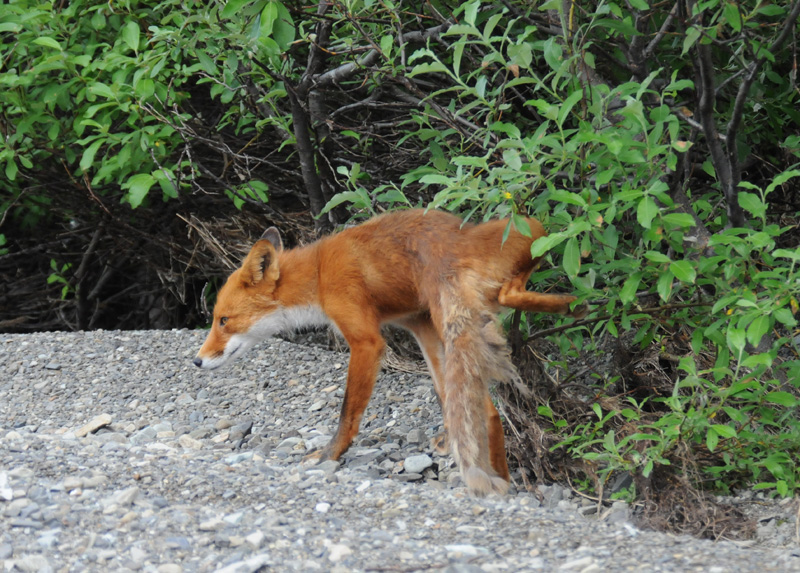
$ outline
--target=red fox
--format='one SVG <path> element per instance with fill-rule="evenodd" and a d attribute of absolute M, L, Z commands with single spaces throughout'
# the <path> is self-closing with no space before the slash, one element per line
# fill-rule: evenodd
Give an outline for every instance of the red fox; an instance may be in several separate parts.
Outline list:
<path fill-rule="evenodd" d="M 256 242 L 238 270 L 232 273 L 218 295 L 211 329 L 193 364 L 206 369 L 218 368 L 268 336 L 300 327 L 332 323 L 348 342 L 351 354 L 338 430 L 329 444 L 317 455 L 321 460 L 338 458 L 350 447 L 370 398 L 386 344 L 380 326 L 388 322 L 409 329 L 421 347 L 443 411 L 448 444 L 468 489 L 474 494 L 506 493 L 510 479 L 505 453 L 502 423 L 489 395 L 489 381 L 506 381 L 517 376 L 496 318 L 500 306 L 581 317 L 587 312 L 584 306 L 569 310 L 576 297 L 525 291 L 527 279 L 540 260 L 531 258 L 531 242 L 547 234 L 537 219 L 527 219 L 532 237 L 527 237 L 512 228 L 505 243 L 502 239 L 508 221 L 498 220 L 476 225 L 465 224 L 457 216 L 439 211 L 407 210 L 383 215 L 303 247 L 284 251 L 279 232 L 273 226 Z"/>

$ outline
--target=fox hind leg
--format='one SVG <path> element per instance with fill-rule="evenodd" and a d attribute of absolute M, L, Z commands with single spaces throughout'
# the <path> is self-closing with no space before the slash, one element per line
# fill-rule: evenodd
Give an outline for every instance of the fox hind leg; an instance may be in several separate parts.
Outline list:
<path fill-rule="evenodd" d="M 504 443 L 504 432 L 500 416 L 487 391 L 485 403 L 486 405 L 486 413 L 489 426 L 489 445 L 490 463 L 495 472 L 506 481 L 510 482 L 510 477 Z"/>
<path fill-rule="evenodd" d="M 503 306 L 525 311 L 561 314 L 577 318 L 583 318 L 588 312 L 587 305 L 581 305 L 570 311 L 570 304 L 576 300 L 575 296 L 567 295 L 540 293 L 526 290 L 526 284 L 530 275 L 530 270 L 517 275 L 502 285 L 498 297 L 498 303 Z"/>

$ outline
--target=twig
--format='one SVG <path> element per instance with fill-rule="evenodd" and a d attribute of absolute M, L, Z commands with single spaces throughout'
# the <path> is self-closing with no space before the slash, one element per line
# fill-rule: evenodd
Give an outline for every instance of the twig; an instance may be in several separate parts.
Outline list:
<path fill-rule="evenodd" d="M 615 316 L 611 314 L 605 314 L 601 316 L 578 320 L 569 324 L 539 331 L 530 335 L 529 340 L 540 338 L 561 332 L 566 330 L 607 320 Z M 680 304 L 668 304 L 663 306 L 639 309 L 636 314 L 654 314 L 665 311 L 685 308 L 702 307 L 711 306 L 711 303 L 682 303 Z M 634 318 L 630 320 L 638 320 Z"/>

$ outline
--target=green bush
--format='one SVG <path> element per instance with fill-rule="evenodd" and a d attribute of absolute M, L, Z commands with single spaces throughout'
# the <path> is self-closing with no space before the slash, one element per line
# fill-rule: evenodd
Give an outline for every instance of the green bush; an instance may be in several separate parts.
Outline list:
<path fill-rule="evenodd" d="M 655 468 L 692 465 L 695 486 L 724 490 L 745 484 L 792 496 L 799 482 L 798 390 L 800 371 L 791 335 L 800 296 L 799 248 L 777 248 L 795 241 L 795 227 L 778 225 L 770 200 L 800 174 L 797 169 L 779 169 L 742 181 L 741 163 L 755 143 L 797 154 L 796 133 L 781 141 L 787 117 L 797 119 L 796 97 L 775 70 L 791 65 L 762 46 L 777 45 L 779 31 L 795 26 L 787 8 L 713 2 L 694 7 L 692 25 L 660 35 L 673 17 L 640 1 L 627 6 L 599 3 L 581 17 L 561 11 L 565 3 L 553 2 L 534 10 L 472 1 L 453 12 L 457 23 L 441 35 L 447 49 L 432 43 L 409 54 L 407 68 L 394 60 L 395 73 L 437 84 L 411 119 L 407 138 L 428 146 L 428 163 L 405 174 L 401 189 L 388 184 L 367 192 L 354 169 L 344 170 L 350 190 L 331 202 L 349 201 L 359 210 L 411 202 L 400 192 L 419 186 L 433 190 L 430 206 L 462 212 L 468 219 L 508 216 L 523 233 L 522 215 L 537 215 L 553 233 L 533 244 L 534 257 L 547 252 L 563 266 L 564 276 L 549 269 L 533 274 L 535 289 L 546 289 L 564 282 L 585 301 L 603 300 L 583 328 L 562 328 L 558 341 L 564 356 L 593 351 L 611 334 L 638 346 L 664 348 L 668 340 L 684 337 L 688 342 L 678 359 L 672 395 L 627 400 L 617 409 L 605 410 L 612 384 L 598 389 L 591 409 L 597 419 L 571 426 L 546 404 L 538 411 L 565 450 L 588 464 L 601 490 L 609 476 L 626 471 L 648 479 Z M 718 82 L 732 94 L 745 93 L 739 108 L 720 96 L 717 111 L 687 108 L 714 87 L 695 82 L 695 67 L 703 57 L 726 62 Z M 632 67 L 636 49 L 644 54 L 644 39 L 658 62 L 650 71 L 642 60 L 635 80 L 613 82 L 627 71 L 608 60 L 609 54 Z M 534 26 L 539 9 L 560 16 L 562 35 L 542 33 Z M 727 155 L 714 156 L 718 143 L 701 134 L 716 125 L 728 125 Z M 702 167 L 698 176 L 690 172 L 694 163 Z M 739 49 L 748 55 L 728 61 Z M 765 112 L 773 104 L 784 113 Z M 729 128 L 736 121 L 746 133 Z"/>

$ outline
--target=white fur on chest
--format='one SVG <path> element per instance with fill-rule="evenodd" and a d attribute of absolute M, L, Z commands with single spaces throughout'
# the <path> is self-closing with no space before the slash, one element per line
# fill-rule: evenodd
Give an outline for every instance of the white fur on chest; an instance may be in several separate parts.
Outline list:
<path fill-rule="evenodd" d="M 248 336 L 262 339 L 281 333 L 291 332 L 308 327 L 326 326 L 331 323 L 320 307 L 312 305 L 280 308 L 256 321 L 248 332 Z"/>

